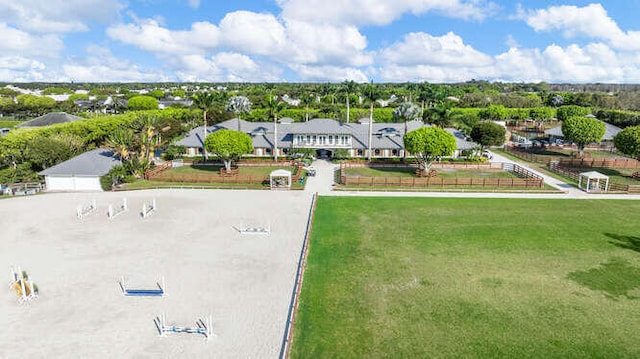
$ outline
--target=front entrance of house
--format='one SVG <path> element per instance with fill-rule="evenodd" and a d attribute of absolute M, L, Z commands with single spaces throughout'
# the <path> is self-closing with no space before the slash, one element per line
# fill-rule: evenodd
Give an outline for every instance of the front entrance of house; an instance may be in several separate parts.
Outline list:
<path fill-rule="evenodd" d="M 329 159 L 331 158 L 333 154 L 331 150 L 322 149 L 318 149 L 317 151 L 316 149 L 316 158 L 320 159 L 324 158 Z"/>

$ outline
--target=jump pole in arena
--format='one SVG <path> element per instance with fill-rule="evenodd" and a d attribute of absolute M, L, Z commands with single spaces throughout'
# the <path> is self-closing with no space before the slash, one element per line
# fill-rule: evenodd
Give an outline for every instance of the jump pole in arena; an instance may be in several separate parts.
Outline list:
<path fill-rule="evenodd" d="M 128 207 L 127 200 L 126 198 L 123 198 L 123 203 L 119 206 L 114 208 L 113 204 L 109 204 L 108 210 L 107 214 L 109 219 L 112 219 L 125 212 L 128 211 Z"/>
<path fill-rule="evenodd" d="M 161 315 L 156 317 L 154 320 L 160 336 L 164 337 L 169 333 L 176 333 L 197 334 L 204 335 L 207 341 L 213 336 L 212 323 L 212 316 L 209 316 L 203 319 L 198 319 L 195 321 L 196 327 L 190 327 L 168 326 L 166 323 L 166 318 L 164 313 Z"/>
<path fill-rule="evenodd" d="M 96 201 L 94 198 L 86 207 L 81 204 L 77 206 L 77 216 L 79 219 L 83 219 L 90 214 L 95 212 L 97 209 Z"/>
<path fill-rule="evenodd" d="M 141 215 L 143 219 L 150 217 L 155 212 L 157 208 L 156 204 L 156 200 L 155 198 L 148 204 L 144 201 L 142 207 Z"/>
<path fill-rule="evenodd" d="M 136 288 L 137 289 L 127 288 L 124 277 L 121 277 L 120 285 L 124 296 L 157 296 L 162 297 L 166 295 L 166 291 L 165 280 L 163 276 L 160 283 L 156 282 L 157 288 L 142 289 Z"/>
<path fill-rule="evenodd" d="M 240 224 L 239 231 L 242 234 L 252 234 L 269 235 L 271 231 L 270 224 L 270 222 L 268 222 L 267 226 L 261 225 L 256 226 L 254 225 L 245 225 L 241 222 Z"/>

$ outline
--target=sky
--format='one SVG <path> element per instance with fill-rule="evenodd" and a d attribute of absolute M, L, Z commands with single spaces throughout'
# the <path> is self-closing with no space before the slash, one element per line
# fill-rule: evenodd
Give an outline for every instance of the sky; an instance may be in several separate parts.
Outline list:
<path fill-rule="evenodd" d="M 588 83 L 640 83 L 640 23 L 636 20 L 640 9 L 640 0 L 612 0 L 605 2 L 548 0 L 518 1 L 498 0 L 145 0 L 0 0 L 0 82 L 341 82 L 349 79 L 358 82 L 420 82 L 447 83 L 480 80 L 510 82 Z"/>

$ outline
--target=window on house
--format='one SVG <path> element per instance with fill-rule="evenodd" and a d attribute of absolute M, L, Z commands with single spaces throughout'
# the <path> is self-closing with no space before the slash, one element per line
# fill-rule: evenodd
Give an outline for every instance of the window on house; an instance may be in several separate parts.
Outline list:
<path fill-rule="evenodd" d="M 374 156 L 380 156 L 381 150 L 379 149 L 375 149 L 374 152 Z"/>
<path fill-rule="evenodd" d="M 392 152 L 392 156 L 397 156 L 399 155 L 399 151 L 397 149 L 393 149 Z"/>
<path fill-rule="evenodd" d="M 357 152 L 357 156 L 363 156 L 364 153 L 362 149 L 358 149 Z"/>

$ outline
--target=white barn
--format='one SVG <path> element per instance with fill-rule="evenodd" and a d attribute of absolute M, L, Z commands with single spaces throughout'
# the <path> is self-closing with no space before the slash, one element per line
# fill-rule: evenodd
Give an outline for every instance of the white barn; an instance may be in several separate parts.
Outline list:
<path fill-rule="evenodd" d="M 121 163 L 112 151 L 103 149 L 96 149 L 84 153 L 59 164 L 39 172 L 39 174 L 45 176 L 46 188 L 49 191 L 103 191 L 100 182 L 100 177 L 105 175 L 116 165 Z"/>

